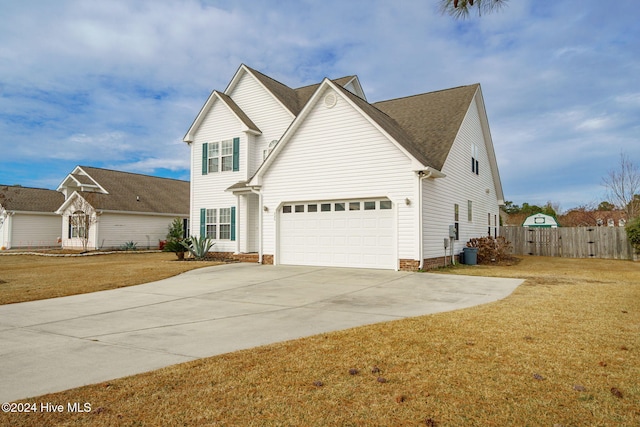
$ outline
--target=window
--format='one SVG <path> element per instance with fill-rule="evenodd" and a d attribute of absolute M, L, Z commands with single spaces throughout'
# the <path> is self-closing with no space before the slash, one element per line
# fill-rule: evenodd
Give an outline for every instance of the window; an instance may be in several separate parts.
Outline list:
<path fill-rule="evenodd" d="M 217 209 L 206 209 L 206 237 L 210 239 L 217 239 Z"/>
<path fill-rule="evenodd" d="M 351 211 L 360 210 L 360 202 L 350 202 L 349 205 L 349 210 Z"/>
<path fill-rule="evenodd" d="M 292 211 L 292 206 L 288 205 L 284 205 L 286 206 L 283 206 L 283 213 L 291 213 Z"/>
<path fill-rule="evenodd" d="M 307 212 L 317 212 L 317 208 L 318 208 L 317 204 L 309 204 L 307 207 Z"/>
<path fill-rule="evenodd" d="M 235 240 L 235 207 L 230 208 L 210 209 L 202 209 L 200 214 L 201 218 L 200 233 L 201 238 L 205 237 L 214 240 Z"/>
<path fill-rule="evenodd" d="M 321 204 L 321 211 L 323 212 L 327 212 L 331 211 L 331 204 L 329 203 L 325 203 Z"/>
<path fill-rule="evenodd" d="M 337 211 L 345 211 L 345 203 L 335 203 L 335 207 L 334 210 Z"/>
<path fill-rule="evenodd" d="M 491 213 L 488 213 L 488 232 L 487 234 L 490 238 L 491 234 Z"/>
<path fill-rule="evenodd" d="M 458 204 L 454 204 L 454 218 L 455 236 L 455 240 L 459 240 L 459 206 Z"/>
<path fill-rule="evenodd" d="M 208 172 L 218 172 L 219 168 L 219 142 L 209 143 L 208 154 Z"/>
<path fill-rule="evenodd" d="M 235 138 L 216 142 L 204 143 L 203 145 L 202 174 L 204 175 L 215 172 L 238 171 L 239 169 L 239 138 Z"/>
<path fill-rule="evenodd" d="M 392 202 L 388 200 L 384 201 L 380 201 L 380 209 L 382 210 L 391 209 L 392 207 Z"/>
<path fill-rule="evenodd" d="M 69 238 L 85 238 L 87 229 L 90 222 L 89 216 L 82 211 L 77 211 L 73 213 L 73 215 L 69 216 Z"/>
<path fill-rule="evenodd" d="M 376 206 L 375 202 L 373 201 L 366 201 L 368 202 L 364 202 L 364 210 L 375 210 Z"/>
<path fill-rule="evenodd" d="M 304 212 L 304 205 L 295 205 L 295 212 L 297 213 Z"/>
<path fill-rule="evenodd" d="M 468 220 L 470 223 L 473 219 L 472 208 L 472 201 L 470 200 L 468 200 Z"/>
<path fill-rule="evenodd" d="M 477 145 L 472 143 L 471 146 L 471 159 L 472 173 L 474 173 L 479 176 L 479 172 L 478 151 L 478 147 Z"/>
<path fill-rule="evenodd" d="M 231 208 L 221 208 L 220 211 L 220 226 L 219 239 L 224 240 L 231 240 Z"/>

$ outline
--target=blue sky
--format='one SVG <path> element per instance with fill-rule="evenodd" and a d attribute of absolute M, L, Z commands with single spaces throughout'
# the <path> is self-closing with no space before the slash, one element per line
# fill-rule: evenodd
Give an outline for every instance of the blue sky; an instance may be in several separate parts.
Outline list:
<path fill-rule="evenodd" d="M 212 89 L 223 90 L 242 62 L 292 87 L 357 73 L 370 102 L 481 82 L 506 199 L 518 204 L 554 202 L 564 209 L 605 200 L 601 179 L 618 164 L 621 151 L 640 164 L 640 8 L 635 0 L 608 2 L 595 0 L 571 1 L 513 0 L 499 13 L 458 21 L 440 14 L 437 0 L 297 1 L 111 0 L 107 2 L 60 0 L 0 0 L 0 184 L 53 188 L 78 164 L 184 179 L 189 178 L 189 149 L 182 139 Z"/>

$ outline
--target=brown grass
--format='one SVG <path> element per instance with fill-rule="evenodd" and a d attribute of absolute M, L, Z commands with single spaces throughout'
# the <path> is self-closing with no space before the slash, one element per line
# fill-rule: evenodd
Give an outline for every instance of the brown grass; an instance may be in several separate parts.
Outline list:
<path fill-rule="evenodd" d="M 174 253 L 121 253 L 116 254 L 75 257 L 49 257 L 33 255 L 0 255 L 0 304 L 6 304 L 93 292 L 145 283 L 167 278 L 192 269 L 219 264 L 219 262 L 178 262 Z"/>
<path fill-rule="evenodd" d="M 120 425 L 321 426 L 330 425 L 353 426 L 640 426 L 640 264 L 625 261 L 575 260 L 528 257 L 514 266 L 462 267 L 449 272 L 460 274 L 527 277 L 527 281 L 505 300 L 468 309 L 356 328 L 209 358 L 140 375 L 26 400 L 57 403 L 90 402 L 92 410 L 89 414 L 0 414 L 0 421 L 18 426 L 45 425 Z M 359 372 L 352 376 L 348 370 L 356 368 Z M 381 372 L 371 373 L 376 366 Z"/>

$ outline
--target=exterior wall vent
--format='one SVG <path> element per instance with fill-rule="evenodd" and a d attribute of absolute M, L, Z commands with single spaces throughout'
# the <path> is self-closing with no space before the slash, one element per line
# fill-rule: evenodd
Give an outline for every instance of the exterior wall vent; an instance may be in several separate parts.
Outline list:
<path fill-rule="evenodd" d="M 337 96 L 333 93 L 328 93 L 324 98 L 324 104 L 326 108 L 331 108 L 335 106 L 337 102 Z"/>

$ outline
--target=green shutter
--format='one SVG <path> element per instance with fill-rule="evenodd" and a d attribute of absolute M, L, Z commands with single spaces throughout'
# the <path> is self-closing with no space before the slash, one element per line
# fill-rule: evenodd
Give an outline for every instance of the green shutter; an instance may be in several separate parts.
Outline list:
<path fill-rule="evenodd" d="M 239 154 L 240 138 L 233 138 L 233 171 L 239 171 Z"/>
<path fill-rule="evenodd" d="M 208 143 L 203 143 L 202 158 L 202 175 L 207 175 L 208 171 Z"/>
<path fill-rule="evenodd" d="M 200 238 L 205 238 L 206 236 L 206 209 L 201 207 L 200 212 Z"/>
<path fill-rule="evenodd" d="M 236 209 L 235 207 L 231 207 L 231 229 L 230 240 L 235 242 L 236 238 Z"/>

